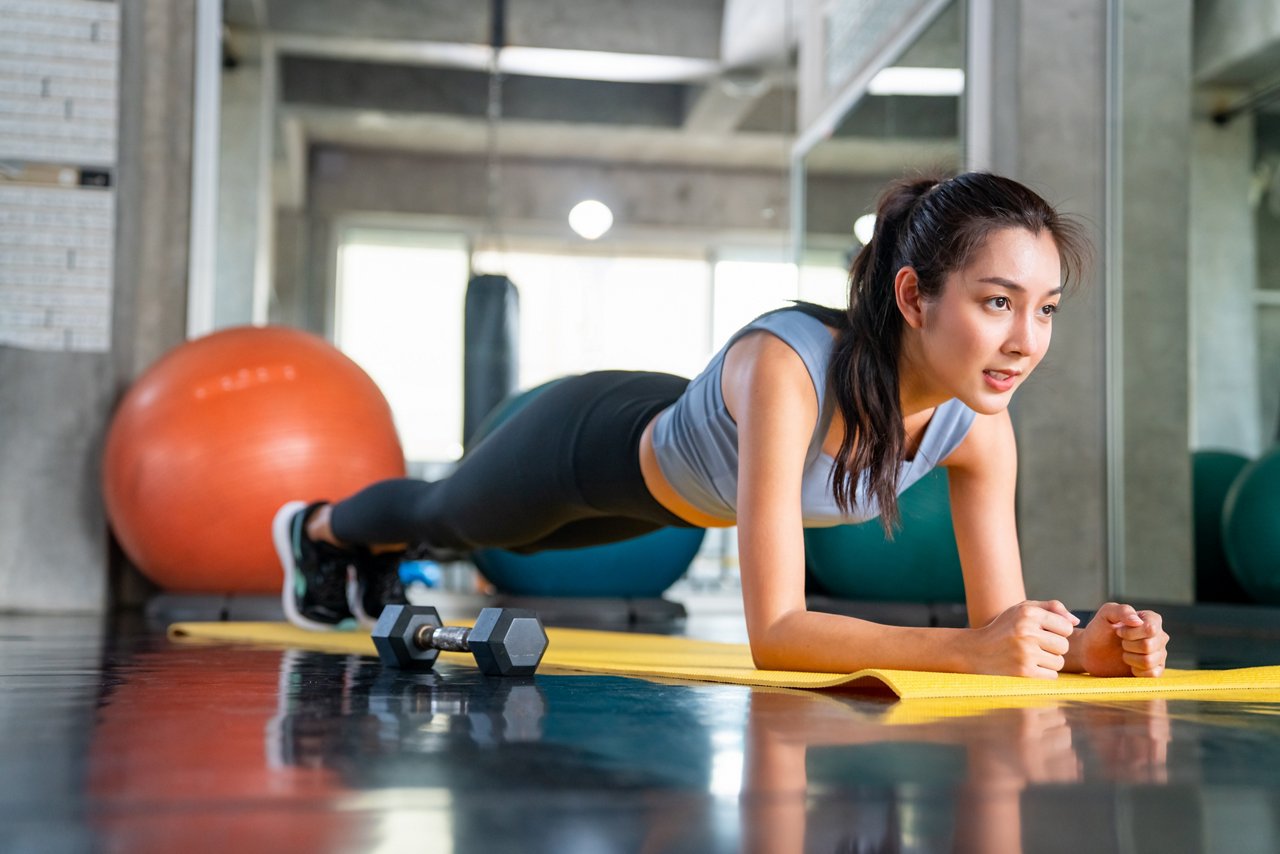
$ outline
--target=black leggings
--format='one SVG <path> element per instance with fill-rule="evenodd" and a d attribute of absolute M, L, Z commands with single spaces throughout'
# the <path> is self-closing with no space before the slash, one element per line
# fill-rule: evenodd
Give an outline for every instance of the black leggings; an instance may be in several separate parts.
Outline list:
<path fill-rule="evenodd" d="M 603 371 L 566 378 L 544 391 L 470 450 L 448 478 L 432 482 L 404 478 L 380 482 L 333 506 L 331 524 L 334 535 L 343 542 L 366 545 L 403 543 L 431 550 L 466 552 L 480 548 L 497 547 L 521 553 L 596 545 L 636 537 L 666 526 L 695 527 L 660 506 L 643 483 L 638 454 L 640 436 L 649 420 L 681 395 L 689 380 L 664 373 Z"/>

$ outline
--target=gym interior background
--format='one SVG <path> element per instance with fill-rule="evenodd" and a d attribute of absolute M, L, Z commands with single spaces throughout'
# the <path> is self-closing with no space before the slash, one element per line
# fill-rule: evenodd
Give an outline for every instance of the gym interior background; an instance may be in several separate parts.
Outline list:
<path fill-rule="evenodd" d="M 885 181 L 914 169 L 991 169 L 1024 181 L 1081 218 L 1099 250 L 1089 284 L 1059 320 L 1051 354 L 1011 409 L 1020 440 L 1019 525 L 1029 592 L 1085 610 L 1110 597 L 1160 605 L 1186 630 L 1173 647 L 1181 665 L 1273 664 L 1280 588 L 1280 474 L 1273 449 L 1280 430 L 1280 9 L 1270 0 L 514 0 L 499 4 L 455 0 L 0 0 L 0 526 L 0 593 L 8 718 L 31 725 L 61 708 L 55 779 L 32 790 L 6 771 L 0 808 L 32 850 L 169 839 L 177 824 L 127 820 L 163 794 L 172 777 L 145 765 L 132 800 L 89 822 L 78 810 L 103 791 L 92 757 L 144 750 L 127 735 L 173 694 L 135 697 L 110 749 L 91 744 L 93 693 L 140 662 L 220 710 L 247 691 L 279 689 L 281 715 L 340 719 L 321 694 L 284 690 L 285 681 L 350 682 L 360 665 L 315 654 L 219 651 L 176 659 L 126 615 L 205 606 L 140 574 L 109 526 L 102 492 L 104 441 L 124 395 L 162 356 L 189 339 L 247 324 L 297 328 L 329 340 L 366 370 L 389 399 L 410 473 L 439 476 L 463 453 L 468 282 L 478 275 L 506 276 L 515 288 L 497 303 L 512 392 L 591 368 L 647 368 L 692 375 L 742 321 L 794 297 L 839 305 L 858 222 Z M 1170 825 L 1208 849 L 1273 850 L 1280 838 L 1277 792 L 1223 744 L 1273 755 L 1280 740 L 1245 709 L 1220 730 L 1179 706 L 1161 772 L 1118 789 L 1099 748 L 1080 758 L 1077 794 L 1106 810 L 1100 832 L 1116 850 L 1146 850 L 1123 834 Z M 743 738 L 792 738 L 814 755 L 828 724 L 891 743 L 868 708 L 817 706 L 803 698 L 603 681 L 588 713 L 601 740 L 580 750 L 615 757 L 603 720 L 641 702 L 706 737 L 674 776 L 720 799 L 691 819 L 708 835 L 680 850 L 732 848 L 769 815 L 722 799 L 742 777 Z M 579 694 L 550 677 L 526 695 L 461 675 L 434 685 L 426 721 L 470 720 L 471 734 L 437 733 L 451 751 L 481 744 L 475 722 L 531 701 L 541 710 L 532 744 L 545 749 Z M 734 536 L 712 531 L 665 598 L 686 608 L 691 631 L 739 641 Z M 351 838 L 334 818 L 335 847 L 396 839 L 394 817 L 449 814 L 447 806 L 397 800 L 414 778 L 360 758 L 361 747 L 340 743 L 384 830 Z M 955 609 L 904 587 L 861 594 L 815 578 L 815 600 L 833 609 L 904 620 L 952 620 Z M 899 798 L 874 816 L 876 838 L 911 848 L 908 817 L 904 788 L 972 778 L 894 754 L 911 772 L 890 781 L 864 756 L 860 768 Z M 1170 728 L 1170 707 L 1062 710 L 1058 724 L 1105 737 Z M 986 736 L 1029 724 L 1026 711 L 920 737 L 967 746 L 973 779 Z M 663 809 L 668 788 L 657 767 L 626 775 L 583 759 L 591 785 L 612 793 L 633 783 Z M 426 596 L 483 594 L 486 582 L 468 562 L 435 567 Z M 628 816 L 602 846 L 650 826 L 640 812 L 607 800 L 575 832 L 604 832 L 602 815 Z M 1020 803 L 1027 828 L 1066 825 L 1063 809 L 1033 785 Z M 607 204 L 613 225 L 593 240 L 572 230 L 568 212 L 585 199 Z M 31 798 L 70 796 L 71 829 L 57 837 Z M 555 759 L 509 755 L 515 732 L 478 780 Z M 496 832 L 479 811 L 454 826 L 457 848 Z M 835 811 L 817 811 L 808 838 L 850 839 Z M 185 666 L 224 673 L 239 686 L 216 696 Z M 705 722 L 712 709 L 740 710 L 749 727 Z M 266 800 L 286 756 L 253 776 Z M 870 803 L 830 782 L 828 806 Z M 387 696 L 359 677 L 360 702 L 375 706 Z M 959 788 L 942 813 L 991 790 Z M 7 739 L 20 770 L 40 759 Z M 36 690 L 22 680 L 47 671 L 54 681 Z M 232 591 L 205 589 L 226 613 Z M 772 732 L 784 710 L 798 728 Z M 402 725 L 423 723 L 398 705 Z"/>

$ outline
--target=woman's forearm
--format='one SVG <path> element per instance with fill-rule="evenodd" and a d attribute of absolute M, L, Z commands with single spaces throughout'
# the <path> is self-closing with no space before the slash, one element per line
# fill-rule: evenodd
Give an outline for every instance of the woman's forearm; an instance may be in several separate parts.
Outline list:
<path fill-rule="evenodd" d="M 751 647 L 756 666 L 762 669 L 839 673 L 847 673 L 866 668 L 875 668 L 963 672 L 973 669 L 964 652 L 969 629 L 901 627 L 884 625 L 845 616 L 807 611 L 796 611 L 781 616 L 765 627 L 751 631 Z"/>

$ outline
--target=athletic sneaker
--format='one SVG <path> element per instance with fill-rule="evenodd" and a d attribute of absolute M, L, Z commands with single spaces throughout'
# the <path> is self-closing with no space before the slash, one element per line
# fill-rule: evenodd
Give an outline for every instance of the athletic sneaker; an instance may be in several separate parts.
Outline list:
<path fill-rule="evenodd" d="M 299 500 L 281 506 L 273 521 L 273 539 L 284 573 L 282 603 L 287 620 L 296 626 L 310 630 L 355 629 L 355 621 L 347 601 L 347 580 L 354 553 L 310 538 L 306 535 L 305 522 L 321 503 L 308 505 Z"/>
<path fill-rule="evenodd" d="M 372 627 L 387 604 L 409 604 L 399 574 L 399 567 L 406 554 L 401 551 L 378 553 L 362 553 L 353 557 L 352 568 L 347 588 L 347 601 L 350 611 L 361 624 Z"/>

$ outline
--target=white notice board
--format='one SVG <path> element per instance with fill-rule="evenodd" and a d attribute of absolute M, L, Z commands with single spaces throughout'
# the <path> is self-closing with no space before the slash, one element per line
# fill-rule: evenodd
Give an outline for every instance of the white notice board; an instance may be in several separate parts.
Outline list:
<path fill-rule="evenodd" d="M 111 0 L 0 0 L 0 345 L 55 351 L 106 352 L 110 346 L 113 277 L 115 185 L 119 56 L 119 5 Z"/>

